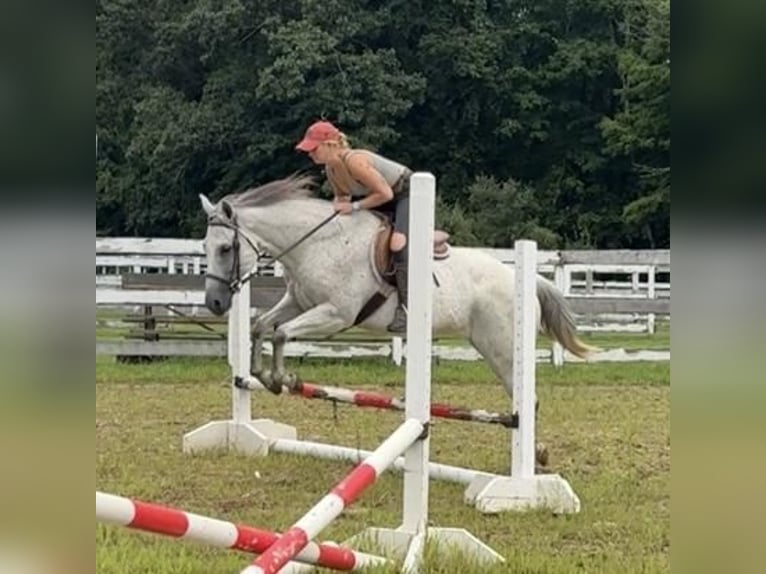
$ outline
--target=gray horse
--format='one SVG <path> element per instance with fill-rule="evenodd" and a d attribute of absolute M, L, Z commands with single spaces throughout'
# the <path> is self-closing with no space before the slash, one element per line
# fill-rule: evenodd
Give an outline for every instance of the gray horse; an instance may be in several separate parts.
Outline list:
<path fill-rule="evenodd" d="M 291 177 L 240 193 L 227 196 L 215 205 L 201 195 L 202 206 L 208 217 L 208 226 L 204 244 L 207 258 L 206 307 L 219 316 L 229 309 L 238 280 L 256 264 L 258 253 L 263 250 L 280 259 L 287 279 L 287 293 L 274 307 L 257 317 L 253 329 L 253 374 L 274 393 L 296 384 L 297 377 L 284 369 L 284 346 L 287 341 L 300 336 L 337 333 L 353 325 L 360 311 L 376 292 L 392 291 L 375 267 L 372 244 L 382 224 L 375 214 L 365 211 L 348 216 L 333 217 L 332 203 L 311 196 L 312 179 L 304 177 Z M 512 392 L 514 269 L 478 250 L 452 247 L 448 258 L 434 262 L 434 274 L 439 286 L 434 291 L 433 336 L 457 335 L 468 339 L 487 362 L 511 396 Z M 578 339 L 572 314 L 559 290 L 545 278 L 537 277 L 538 321 L 544 332 L 577 356 L 586 357 L 593 349 Z M 359 325 L 364 329 L 385 333 L 397 303 L 394 293 L 383 304 Z M 263 368 L 262 349 L 265 335 L 273 330 L 273 365 L 270 371 Z M 315 233 L 295 246 L 306 234 L 316 229 Z"/>

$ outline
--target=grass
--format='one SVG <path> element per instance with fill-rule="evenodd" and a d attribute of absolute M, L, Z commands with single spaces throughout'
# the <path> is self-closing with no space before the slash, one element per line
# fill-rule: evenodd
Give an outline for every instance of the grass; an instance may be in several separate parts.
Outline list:
<path fill-rule="evenodd" d="M 580 497 L 583 509 L 579 515 L 553 516 L 548 512 L 515 513 L 487 516 L 464 504 L 461 485 L 431 482 L 430 517 L 432 525 L 464 527 L 505 556 L 507 565 L 488 568 L 457 557 L 429 556 L 426 573 L 649 573 L 669 571 L 670 368 L 668 363 L 605 363 L 601 364 L 569 364 L 560 371 L 546 365 L 538 366 L 538 394 L 540 401 L 538 440 L 548 445 L 552 470 L 566 477 Z M 128 366 L 100 356 L 96 362 L 96 481 L 100 490 L 181 507 L 190 511 L 278 530 L 289 527 L 350 469 L 349 464 L 276 454 L 260 459 L 219 452 L 190 456 L 181 453 L 181 435 L 205 422 L 230 417 L 227 365 L 219 359 L 182 359 Z M 99 573 L 182 573 L 238 572 L 248 561 L 248 556 L 98 524 L 96 562 Z M 370 410 L 257 392 L 253 399 L 253 414 L 297 426 L 301 438 L 372 449 L 402 421 L 400 413 Z M 508 436 L 500 427 L 441 420 L 433 422 L 432 460 L 495 472 L 506 472 L 509 466 Z M 482 362 L 443 362 L 433 367 L 433 400 L 491 410 L 507 410 L 508 398 Z M 306 380 L 401 394 L 404 372 L 383 359 L 345 361 L 315 360 L 292 363 Z M 401 475 L 388 473 L 321 535 L 322 540 L 343 540 L 371 525 L 397 527 L 401 511 Z"/>

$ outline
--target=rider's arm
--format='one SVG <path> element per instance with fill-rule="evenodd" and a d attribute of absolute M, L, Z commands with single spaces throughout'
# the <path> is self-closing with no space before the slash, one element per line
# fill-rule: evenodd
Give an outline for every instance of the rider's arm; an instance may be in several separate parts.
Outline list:
<path fill-rule="evenodd" d="M 383 177 L 373 166 L 369 159 L 362 154 L 356 154 L 349 157 L 346 163 L 348 171 L 352 177 L 363 185 L 369 190 L 369 194 L 363 199 L 358 202 L 359 208 L 368 209 L 377 207 L 393 199 L 394 195 L 393 191 L 390 186 Z"/>

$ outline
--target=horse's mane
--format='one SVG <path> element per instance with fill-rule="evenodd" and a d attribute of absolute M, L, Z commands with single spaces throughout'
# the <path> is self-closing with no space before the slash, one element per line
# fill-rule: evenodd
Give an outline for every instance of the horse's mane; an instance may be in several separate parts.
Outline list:
<path fill-rule="evenodd" d="M 249 207 L 264 206 L 283 201 L 313 197 L 315 184 L 314 178 L 307 175 L 293 175 L 286 178 L 270 182 L 258 187 L 249 189 L 242 192 L 227 195 L 224 199 L 237 207 Z"/>

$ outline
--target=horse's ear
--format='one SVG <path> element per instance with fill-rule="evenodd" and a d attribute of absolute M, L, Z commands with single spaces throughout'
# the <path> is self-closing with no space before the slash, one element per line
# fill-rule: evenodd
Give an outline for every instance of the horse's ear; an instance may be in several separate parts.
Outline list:
<path fill-rule="evenodd" d="M 208 216 L 209 217 L 213 216 L 214 212 L 215 212 L 215 208 L 211 201 L 203 194 L 199 194 L 199 196 L 203 209 Z"/>
<path fill-rule="evenodd" d="M 234 218 L 234 212 L 233 208 L 229 202 L 225 200 L 224 199 L 221 203 L 222 208 L 224 213 L 226 217 L 230 220 Z"/>

